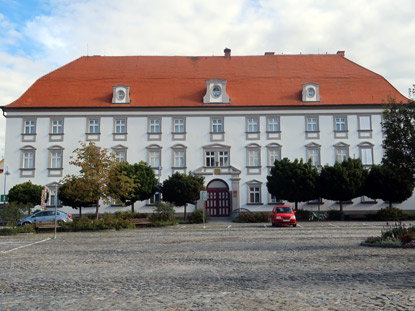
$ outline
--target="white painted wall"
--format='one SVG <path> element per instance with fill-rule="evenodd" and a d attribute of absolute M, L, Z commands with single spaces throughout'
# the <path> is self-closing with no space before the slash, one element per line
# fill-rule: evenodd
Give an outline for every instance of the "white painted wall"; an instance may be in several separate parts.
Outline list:
<path fill-rule="evenodd" d="M 20 178 L 21 156 L 20 148 L 29 145 L 36 148 L 36 176 L 30 179 L 33 183 L 44 185 L 60 180 L 61 178 L 48 177 L 48 148 L 56 144 L 64 148 L 64 175 L 76 173 L 77 169 L 69 165 L 71 153 L 86 138 L 87 116 L 99 116 L 101 121 L 101 136 L 96 145 L 110 149 L 119 144 L 128 147 L 127 160 L 132 163 L 142 160 L 147 161 L 147 146 L 154 144 L 162 146 L 162 181 L 172 174 L 172 145 L 182 144 L 187 147 L 187 171 L 192 171 L 204 165 L 203 146 L 213 144 L 210 140 L 210 116 L 224 116 L 225 140 L 219 144 L 231 146 L 230 153 L 230 164 L 241 171 L 240 192 L 241 207 L 257 211 L 270 211 L 272 206 L 268 204 L 269 199 L 266 186 L 267 166 L 267 145 L 273 141 L 282 145 L 282 156 L 293 160 L 297 158 L 306 158 L 306 145 L 312 142 L 321 145 L 321 165 L 333 164 L 335 159 L 334 145 L 340 141 L 350 145 L 349 156 L 359 158 L 359 145 L 362 141 L 374 144 L 374 162 L 380 164 L 382 157 L 381 109 L 330 110 L 326 109 L 303 110 L 291 109 L 293 110 L 231 111 L 179 111 L 129 112 L 125 114 L 102 111 L 85 112 L 71 111 L 61 113 L 51 112 L 7 112 L 5 163 L 11 173 L 7 180 L 7 189 L 30 178 Z M 261 145 L 261 175 L 248 175 L 246 165 L 246 146 L 252 142 Z M 64 116 L 64 142 L 49 142 L 50 116 Z M 357 116 L 360 112 L 372 114 L 372 139 L 362 139 L 358 137 L 358 123 Z M 23 117 L 37 117 L 37 128 L 36 143 L 22 142 Z M 148 116 L 162 116 L 162 141 L 147 141 Z M 281 127 L 281 140 L 268 140 L 266 132 L 266 115 L 280 115 Z M 246 182 L 256 180 L 262 182 L 262 206 L 247 205 L 248 189 Z M 333 131 L 334 125 L 333 118 L 335 114 L 348 114 L 348 139 L 335 139 Z M 128 141 L 113 141 L 113 119 L 117 116 L 127 116 Z M 246 140 L 245 116 L 260 115 L 260 140 Z M 186 116 L 186 141 L 172 141 L 172 116 Z M 305 130 L 305 115 L 319 115 L 320 139 L 306 139 Z M 377 205 L 360 204 L 360 198 L 356 198 L 353 205 L 346 205 L 344 210 L 376 210 L 387 205 L 380 201 Z M 221 178 L 231 187 L 230 175 L 211 176 L 205 176 L 205 185 L 215 178 Z M 146 202 L 138 202 L 135 209 L 144 212 L 152 212 L 152 206 L 146 206 Z M 396 206 L 405 209 L 414 209 L 415 198 Z M 322 208 L 333 208 L 338 209 L 338 205 L 332 202 L 326 202 Z M 100 212 L 120 210 L 120 208 L 104 206 Z M 299 208 L 316 209 L 316 206 L 303 203 Z M 69 213 L 77 213 L 70 208 L 65 208 Z"/>

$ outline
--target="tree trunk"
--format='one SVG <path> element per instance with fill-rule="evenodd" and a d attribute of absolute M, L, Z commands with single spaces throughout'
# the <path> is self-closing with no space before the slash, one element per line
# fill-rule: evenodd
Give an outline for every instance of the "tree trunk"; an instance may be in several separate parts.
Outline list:
<path fill-rule="evenodd" d="M 339 201 L 340 207 L 340 220 L 343 221 L 344 221 L 343 205 L 343 201 Z"/>
<path fill-rule="evenodd" d="M 83 217 L 82 216 L 81 207 L 79 207 L 79 218 Z"/>
<path fill-rule="evenodd" d="M 96 219 L 98 219 L 99 211 L 99 198 L 96 203 Z"/>
<path fill-rule="evenodd" d="M 134 215 L 134 202 L 131 201 L 131 211 Z"/>
<path fill-rule="evenodd" d="M 187 204 L 185 204 L 184 207 L 184 220 L 186 220 L 186 212 Z"/>
<path fill-rule="evenodd" d="M 298 202 L 295 202 L 295 211 L 298 211 Z"/>
<path fill-rule="evenodd" d="M 393 207 L 392 206 L 392 202 L 390 200 L 389 204 L 389 208 Z"/>

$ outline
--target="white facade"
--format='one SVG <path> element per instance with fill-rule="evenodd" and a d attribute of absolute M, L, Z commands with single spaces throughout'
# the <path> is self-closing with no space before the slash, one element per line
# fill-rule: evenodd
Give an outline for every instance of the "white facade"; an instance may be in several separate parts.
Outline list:
<path fill-rule="evenodd" d="M 381 163 L 382 147 L 381 108 L 343 109 L 267 109 L 227 109 L 194 109 L 190 111 L 167 109 L 152 111 L 131 110 L 127 113 L 119 109 L 112 111 L 107 110 L 83 111 L 70 110 L 61 112 L 43 110 L 7 113 L 7 123 L 5 164 L 11 173 L 7 180 L 7 188 L 29 180 L 36 184 L 47 185 L 57 182 L 65 175 L 76 173 L 76 168 L 68 165 L 73 150 L 79 147 L 79 141 L 95 140 L 97 145 L 113 151 L 125 151 L 126 161 L 133 163 L 143 160 L 152 164 L 158 177 L 157 159 L 151 159 L 152 151 L 161 153 L 161 182 L 176 171 L 196 173 L 205 177 L 205 185 L 215 179 L 220 179 L 228 185 L 232 198 L 232 208 L 245 208 L 254 211 L 270 211 L 273 205 L 266 186 L 266 178 L 274 157 L 295 159 L 312 157 L 317 166 L 334 163 L 337 157 L 343 155 L 361 159 L 368 165 Z M 379 199 L 377 203 L 362 203 L 362 198 L 355 198 L 353 204 L 345 205 L 345 211 L 357 210 L 374 211 L 387 205 Z M 206 150 L 228 150 L 227 159 L 215 160 L 220 167 L 208 167 Z M 34 169 L 24 170 L 25 154 L 28 150 L 33 155 Z M 136 202 L 135 211 L 151 212 L 154 207 L 146 202 Z M 35 133 L 24 134 L 26 120 L 35 121 Z M 62 133 L 53 135 L 53 120 L 62 120 Z M 103 204 L 100 213 L 129 208 Z M 99 132 L 90 134 L 89 120 L 98 120 Z M 414 197 L 398 206 L 406 210 L 414 208 Z M 325 201 L 321 209 L 338 209 L 338 203 Z M 56 150 L 62 154 L 62 169 L 59 169 L 59 160 L 53 159 L 52 155 Z M 298 208 L 316 209 L 316 205 L 304 202 Z M 120 123 L 116 120 L 126 120 L 120 124 L 125 126 L 126 133 L 119 129 Z M 65 207 L 67 212 L 74 213 L 71 208 Z"/>

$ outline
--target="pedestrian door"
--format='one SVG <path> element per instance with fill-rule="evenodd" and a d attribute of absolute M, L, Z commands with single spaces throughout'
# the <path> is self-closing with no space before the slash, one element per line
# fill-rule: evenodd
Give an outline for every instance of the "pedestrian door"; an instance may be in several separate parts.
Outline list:
<path fill-rule="evenodd" d="M 215 179 L 210 182 L 207 186 L 208 199 L 206 203 L 206 209 L 210 217 L 229 217 L 231 212 L 230 196 L 229 192 L 229 188 L 225 182 L 219 179 Z"/>

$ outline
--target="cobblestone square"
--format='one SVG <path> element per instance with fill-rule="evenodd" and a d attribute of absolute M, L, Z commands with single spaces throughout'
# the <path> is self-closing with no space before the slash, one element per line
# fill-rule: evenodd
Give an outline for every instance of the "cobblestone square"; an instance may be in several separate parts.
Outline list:
<path fill-rule="evenodd" d="M 297 228 L 273 228 L 268 224 L 240 224 L 216 221 L 205 225 L 179 225 L 174 227 L 102 232 L 58 233 L 57 239 L 53 240 L 53 233 L 48 233 L 0 237 L 0 310 L 415 310 L 415 249 L 367 248 L 358 245 L 368 236 L 377 236 L 385 223 L 359 222 L 301 222 Z"/>

